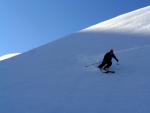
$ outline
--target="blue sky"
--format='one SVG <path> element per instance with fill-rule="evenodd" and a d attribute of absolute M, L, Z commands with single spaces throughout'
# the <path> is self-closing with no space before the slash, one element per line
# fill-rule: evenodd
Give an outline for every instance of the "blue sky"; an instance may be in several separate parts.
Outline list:
<path fill-rule="evenodd" d="M 17 52 L 22 53 L 50 42 L 63 37 L 72 33 L 76 32 L 93 25 L 112 18 L 119 15 L 144 7 L 149 6 L 150 4 L 150 0 L 0 0 L 0 56 L 11 53 L 15 53 Z"/>

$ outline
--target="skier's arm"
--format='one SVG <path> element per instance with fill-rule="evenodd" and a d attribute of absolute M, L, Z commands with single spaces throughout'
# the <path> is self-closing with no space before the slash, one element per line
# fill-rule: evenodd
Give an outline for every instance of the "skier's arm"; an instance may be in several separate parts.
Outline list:
<path fill-rule="evenodd" d="M 118 62 L 119 61 L 113 53 L 113 58 Z"/>

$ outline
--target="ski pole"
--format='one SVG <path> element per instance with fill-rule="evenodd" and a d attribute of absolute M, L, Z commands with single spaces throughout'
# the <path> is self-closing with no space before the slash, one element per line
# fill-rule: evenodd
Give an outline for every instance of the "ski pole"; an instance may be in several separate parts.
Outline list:
<path fill-rule="evenodd" d="M 96 63 L 91 64 L 89 65 L 84 66 L 87 67 L 100 63 L 101 62 L 98 62 Z"/>

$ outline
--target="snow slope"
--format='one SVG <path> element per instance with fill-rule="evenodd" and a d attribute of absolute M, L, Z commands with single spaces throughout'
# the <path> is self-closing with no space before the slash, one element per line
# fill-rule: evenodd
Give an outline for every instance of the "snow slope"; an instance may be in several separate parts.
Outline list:
<path fill-rule="evenodd" d="M 0 62 L 0 113 L 111 113 L 150 113 L 150 90 L 149 92 L 150 86 L 149 66 L 150 54 L 150 6 L 144 8 L 125 14 L 109 20 L 90 27 L 78 32 L 62 38 L 58 40 L 12 58 Z M 104 54 L 112 48 L 115 50 L 115 54 L 119 60 L 119 66 L 113 59 L 113 66 L 109 69 L 117 71 L 115 74 L 105 74 L 100 72 L 97 68 L 98 64 L 88 67 L 84 66 L 101 61 Z"/>

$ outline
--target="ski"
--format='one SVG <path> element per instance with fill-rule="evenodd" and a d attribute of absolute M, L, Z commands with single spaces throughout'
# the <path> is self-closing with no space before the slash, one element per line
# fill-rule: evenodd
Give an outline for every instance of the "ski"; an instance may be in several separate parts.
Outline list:
<path fill-rule="evenodd" d="M 102 72 L 105 73 L 115 73 L 115 71 L 104 71 L 106 72 Z"/>

